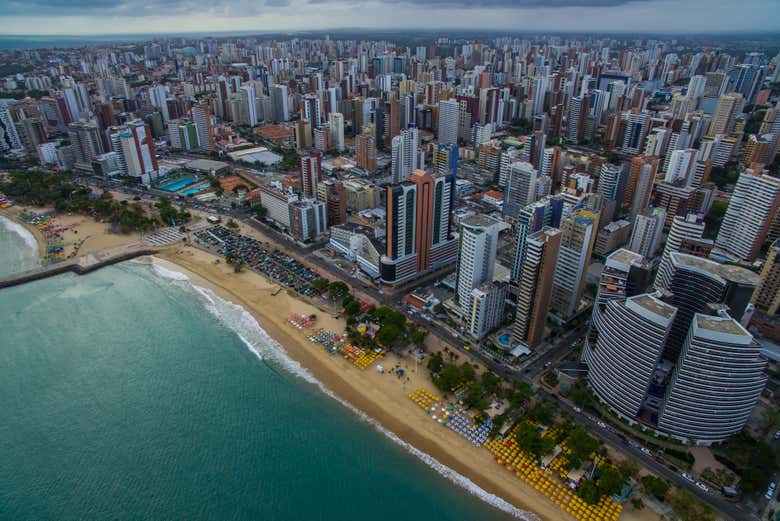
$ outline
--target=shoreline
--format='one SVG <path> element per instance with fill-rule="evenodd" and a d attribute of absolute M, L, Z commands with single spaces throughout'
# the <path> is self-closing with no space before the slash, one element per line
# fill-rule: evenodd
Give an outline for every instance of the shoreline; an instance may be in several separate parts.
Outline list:
<path fill-rule="evenodd" d="M 341 320 L 328 317 L 321 322 L 321 310 L 282 291 L 275 298 L 269 295 L 278 285 L 258 274 L 247 270 L 237 275 L 223 263 L 213 265 L 214 255 L 190 246 L 168 249 L 149 258 L 151 263 L 187 275 L 191 284 L 211 290 L 220 298 L 240 306 L 254 317 L 262 329 L 286 351 L 287 355 L 314 376 L 323 387 L 355 412 L 361 413 L 395 437 L 470 481 L 487 493 L 519 510 L 525 511 L 520 518 L 549 520 L 574 519 L 544 496 L 494 462 L 486 449 L 474 446 L 461 436 L 431 420 L 406 396 L 407 392 L 421 385 L 433 392 L 437 391 L 422 366 L 409 383 L 400 381 L 388 373 L 380 374 L 372 367 L 361 371 L 338 356 L 329 354 L 318 345 L 310 342 L 286 321 L 287 312 L 292 304 L 296 311 L 317 313 L 317 326 L 334 330 Z M 381 362 L 385 367 L 404 361 L 391 354 Z"/>
<path fill-rule="evenodd" d="M 306 338 L 307 332 L 296 329 L 286 320 L 292 313 L 317 314 L 314 330 L 321 328 L 341 333 L 346 325 L 343 318 L 333 316 L 319 306 L 287 291 L 278 291 L 281 286 L 273 280 L 247 269 L 238 274 L 218 256 L 195 247 L 178 243 L 150 256 L 138 258 L 136 262 L 154 265 L 187 276 L 192 285 L 209 290 L 225 301 L 241 307 L 283 351 L 282 355 L 301 367 L 316 380 L 299 375 L 339 402 L 362 419 L 413 454 L 434 470 L 481 500 L 504 512 L 507 516 L 530 520 L 570 520 L 574 518 L 553 503 L 545 496 L 495 463 L 487 450 L 473 445 L 461 436 L 431 420 L 405 393 L 419 387 L 437 393 L 425 367 L 408 367 L 409 362 L 391 353 L 379 363 L 388 368 L 401 363 L 410 377 L 408 382 L 399 380 L 389 373 L 379 374 L 374 366 L 362 371 L 337 355 L 332 355 Z M 15 207 L 14 213 L 0 208 L 0 213 L 30 231 L 38 243 L 39 263 L 45 250 L 46 241 L 41 230 L 22 221 L 17 215 L 25 208 Z M 132 236 L 112 235 L 103 224 L 90 219 L 96 244 L 133 241 Z M 638 521 L 658 520 L 657 516 L 648 516 L 648 510 L 636 511 L 627 504 L 620 519 Z M 428 336 L 429 348 L 437 349 L 435 338 Z"/>

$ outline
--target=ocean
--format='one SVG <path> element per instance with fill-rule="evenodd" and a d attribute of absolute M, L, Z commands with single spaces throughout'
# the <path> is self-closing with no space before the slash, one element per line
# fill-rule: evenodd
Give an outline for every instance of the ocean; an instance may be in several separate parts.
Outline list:
<path fill-rule="evenodd" d="M 21 225 L 3 216 L 0 216 L 0 277 L 34 268 L 37 266 L 37 244 L 34 236 Z"/>
<path fill-rule="evenodd" d="M 83 276 L 68 274 L 0 290 L 0 396 L 3 408 L 0 436 L 0 519 L 26 520 L 115 519 L 344 520 L 500 520 L 535 517 L 515 509 L 380 428 L 362 414 L 336 399 L 283 351 L 243 309 L 189 283 L 183 275 L 148 264 L 131 261 Z M 29 253 L 10 253 L 11 249 L 30 248 L 29 238 L 6 232 L 0 233 L 0 269 L 10 271 L 6 259 L 22 258 L 12 266 L 31 262 Z"/>

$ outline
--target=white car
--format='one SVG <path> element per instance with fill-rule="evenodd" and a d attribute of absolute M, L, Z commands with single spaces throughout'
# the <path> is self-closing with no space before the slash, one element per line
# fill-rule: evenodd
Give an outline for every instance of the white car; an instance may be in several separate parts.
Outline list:
<path fill-rule="evenodd" d="M 695 483 L 698 488 L 705 492 L 709 492 L 709 487 L 704 484 L 701 482 L 697 482 Z"/>
<path fill-rule="evenodd" d="M 643 447 L 639 449 L 641 452 L 647 455 L 651 455 L 651 452 L 648 448 L 644 447 Z"/>
<path fill-rule="evenodd" d="M 578 412 L 578 414 L 582 412 L 581 408 L 577 407 L 574 407 L 573 409 L 577 414 Z"/>
<path fill-rule="evenodd" d="M 681 476 L 688 481 L 692 483 L 695 483 L 695 479 L 691 475 L 686 473 L 682 473 Z"/>
<path fill-rule="evenodd" d="M 598 421 L 597 424 L 600 428 L 606 428 L 606 424 L 604 422 L 600 421 Z"/>

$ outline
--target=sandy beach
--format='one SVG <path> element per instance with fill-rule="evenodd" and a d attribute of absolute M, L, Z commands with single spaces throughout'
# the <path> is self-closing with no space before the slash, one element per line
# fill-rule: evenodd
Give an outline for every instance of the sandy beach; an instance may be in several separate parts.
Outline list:
<path fill-rule="evenodd" d="M 56 217 L 57 226 L 64 228 L 60 233 L 60 239 L 63 245 L 63 257 L 84 255 L 105 249 L 140 241 L 141 237 L 137 234 L 126 234 L 112 233 L 109 224 L 99 222 L 88 216 L 57 212 Z M 24 212 L 32 212 L 39 214 L 51 211 L 51 208 L 44 208 L 18 205 L 0 210 L 2 214 L 21 224 L 35 236 L 39 246 L 39 256 L 43 257 L 47 240 L 43 232 L 37 227 L 23 221 L 20 216 Z"/>
<path fill-rule="evenodd" d="M 330 390 L 376 420 L 383 426 L 407 442 L 478 484 L 481 488 L 524 510 L 529 510 L 545 520 L 573 519 L 537 491 L 496 464 L 485 449 L 476 447 L 454 432 L 433 421 L 405 395 L 407 391 L 422 386 L 432 392 L 436 391 L 424 367 L 415 368 L 414 362 L 389 354 L 381 363 L 386 369 L 401 364 L 409 378 L 400 379 L 388 372 L 380 375 L 373 367 L 361 371 L 339 356 L 328 354 L 322 347 L 306 340 L 303 332 L 293 327 L 286 319 L 293 313 L 317 314 L 315 327 L 340 332 L 345 328 L 343 319 L 334 317 L 282 291 L 272 296 L 278 285 L 249 270 L 238 274 L 224 263 L 214 264 L 215 256 L 193 247 L 169 248 L 156 256 L 153 261 L 166 264 L 168 268 L 186 273 L 194 284 L 209 287 L 221 297 L 242 306 L 254 316 L 265 330 L 284 347 L 288 354 L 312 373 Z M 660 518 L 650 510 L 635 511 L 627 504 L 621 519 L 650 521 Z"/>

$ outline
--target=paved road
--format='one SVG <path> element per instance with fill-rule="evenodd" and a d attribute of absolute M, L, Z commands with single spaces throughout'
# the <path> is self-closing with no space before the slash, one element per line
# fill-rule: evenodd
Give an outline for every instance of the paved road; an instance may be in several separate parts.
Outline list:
<path fill-rule="evenodd" d="M 676 472 L 670 469 L 650 455 L 641 452 L 639 448 L 632 447 L 624 441 L 624 437 L 605 428 L 599 427 L 584 414 L 576 412 L 571 404 L 557 396 L 544 390 L 539 390 L 541 394 L 557 402 L 561 410 L 567 412 L 574 418 L 576 423 L 587 428 L 595 436 L 615 447 L 625 454 L 629 455 L 635 459 L 644 467 L 657 475 L 667 479 L 676 486 L 687 490 L 693 495 L 714 508 L 718 514 L 724 518 L 736 521 L 751 520 L 757 520 L 760 518 L 741 504 L 727 501 L 716 493 L 712 492 L 708 493 L 703 491 L 683 478 Z"/>

